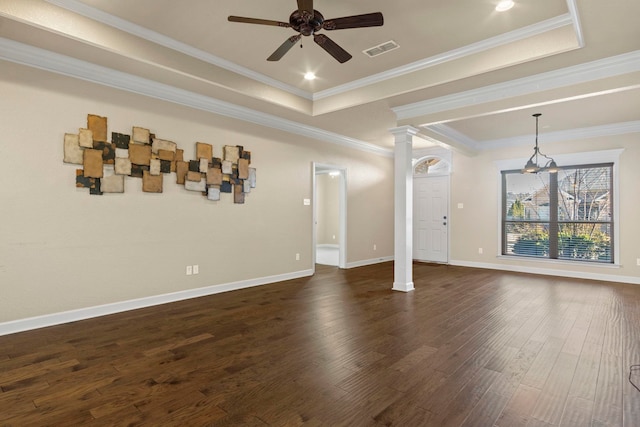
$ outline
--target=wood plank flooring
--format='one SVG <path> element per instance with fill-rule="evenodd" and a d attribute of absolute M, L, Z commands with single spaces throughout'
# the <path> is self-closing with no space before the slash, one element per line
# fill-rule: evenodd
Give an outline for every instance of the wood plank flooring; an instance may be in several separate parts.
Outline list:
<path fill-rule="evenodd" d="M 314 277 L 226 293 L 28 332 L 0 337 L 0 426 L 300 426 L 578 426 L 640 426 L 640 394 L 629 381 L 630 365 L 640 364 L 640 286 L 540 276 L 430 264 L 414 264 L 415 291 L 407 294 L 392 291 L 392 262 L 348 270 L 319 266 Z M 636 370 L 631 378 L 640 386 L 640 371 Z"/>

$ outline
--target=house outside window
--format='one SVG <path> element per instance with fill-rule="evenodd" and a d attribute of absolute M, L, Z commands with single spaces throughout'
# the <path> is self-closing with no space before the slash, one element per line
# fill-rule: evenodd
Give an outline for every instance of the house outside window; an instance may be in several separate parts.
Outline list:
<path fill-rule="evenodd" d="M 561 167 L 558 173 L 521 174 L 520 170 L 502 171 L 502 231 L 501 235 L 502 255 L 517 256 L 601 263 L 614 263 L 614 242 L 613 163 L 598 164 Z"/>

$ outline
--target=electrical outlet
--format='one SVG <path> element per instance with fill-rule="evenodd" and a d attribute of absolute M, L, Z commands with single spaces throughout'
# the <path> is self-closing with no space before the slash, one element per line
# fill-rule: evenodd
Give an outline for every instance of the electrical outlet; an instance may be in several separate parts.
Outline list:
<path fill-rule="evenodd" d="M 640 258 L 637 258 L 637 266 L 640 266 Z"/>
<path fill-rule="evenodd" d="M 193 265 L 193 274 L 195 275 L 199 274 L 199 265 Z"/>
<path fill-rule="evenodd" d="M 299 261 L 300 259 L 300 254 L 298 253 L 297 252 L 295 257 L 296 261 Z"/>
<path fill-rule="evenodd" d="M 192 275 L 193 273 L 193 268 L 190 264 L 189 266 L 186 266 L 186 275 Z"/>
<path fill-rule="evenodd" d="M 478 252 L 479 254 L 483 254 L 483 248 L 478 248 Z"/>
<path fill-rule="evenodd" d="M 373 246 L 373 250 L 376 251 L 377 250 L 377 246 L 375 243 Z"/>

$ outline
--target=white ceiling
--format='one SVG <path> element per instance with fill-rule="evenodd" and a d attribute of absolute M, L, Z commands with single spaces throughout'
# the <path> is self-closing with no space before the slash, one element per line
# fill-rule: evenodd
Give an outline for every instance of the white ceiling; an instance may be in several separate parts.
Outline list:
<path fill-rule="evenodd" d="M 388 149 L 394 144 L 389 128 L 407 125 L 419 128 L 425 140 L 415 142 L 417 148 L 429 146 L 429 137 L 468 152 L 529 141 L 535 125 L 531 114 L 541 111 L 540 129 L 558 141 L 580 135 L 640 131 L 640 3 L 636 0 L 597 1 L 589 0 L 515 0 L 515 8 L 501 14 L 494 10 L 497 0 L 399 0 L 392 2 L 381 0 L 315 0 L 314 7 L 327 19 L 373 12 L 384 14 L 384 26 L 322 32 L 354 56 L 350 61 L 340 64 L 306 36 L 277 63 L 265 59 L 295 31 L 289 28 L 228 22 L 228 14 L 287 22 L 297 5 L 294 0 L 19 0 L 0 2 L 0 58 L 131 90 L 143 85 L 139 92 L 172 100 L 194 93 L 190 100 L 195 108 L 229 112 L 236 117 L 271 125 L 327 140 L 343 138 L 356 144 L 370 144 Z M 372 59 L 363 54 L 363 50 L 393 39 L 401 47 Z M 319 77 L 311 83 L 302 76 L 312 70 Z"/>

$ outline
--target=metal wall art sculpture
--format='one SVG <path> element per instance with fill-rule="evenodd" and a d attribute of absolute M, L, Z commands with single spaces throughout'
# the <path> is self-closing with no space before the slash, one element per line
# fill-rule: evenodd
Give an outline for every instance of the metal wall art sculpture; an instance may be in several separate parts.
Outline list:
<path fill-rule="evenodd" d="M 77 134 L 67 133 L 64 137 L 64 163 L 83 165 L 82 169 L 76 169 L 76 187 L 88 188 L 93 195 L 101 195 L 105 193 L 123 193 L 125 189 L 125 177 L 141 178 L 143 192 L 162 193 L 165 175 L 176 173 L 176 183 L 184 186 L 186 190 L 199 192 L 209 199 L 215 201 L 220 200 L 221 193 L 233 193 L 234 203 L 244 204 L 245 197 L 256 185 L 256 169 L 251 167 L 251 153 L 240 146 L 225 145 L 222 149 L 222 158 L 214 157 L 214 150 L 211 144 L 197 142 L 195 148 L 196 160 L 184 160 L 184 150 L 178 148 L 176 142 L 160 139 L 148 129 L 140 127 L 133 127 L 131 135 L 111 132 L 111 142 L 107 141 L 107 118 L 89 114 L 87 120 L 87 128 L 80 128 Z"/>

